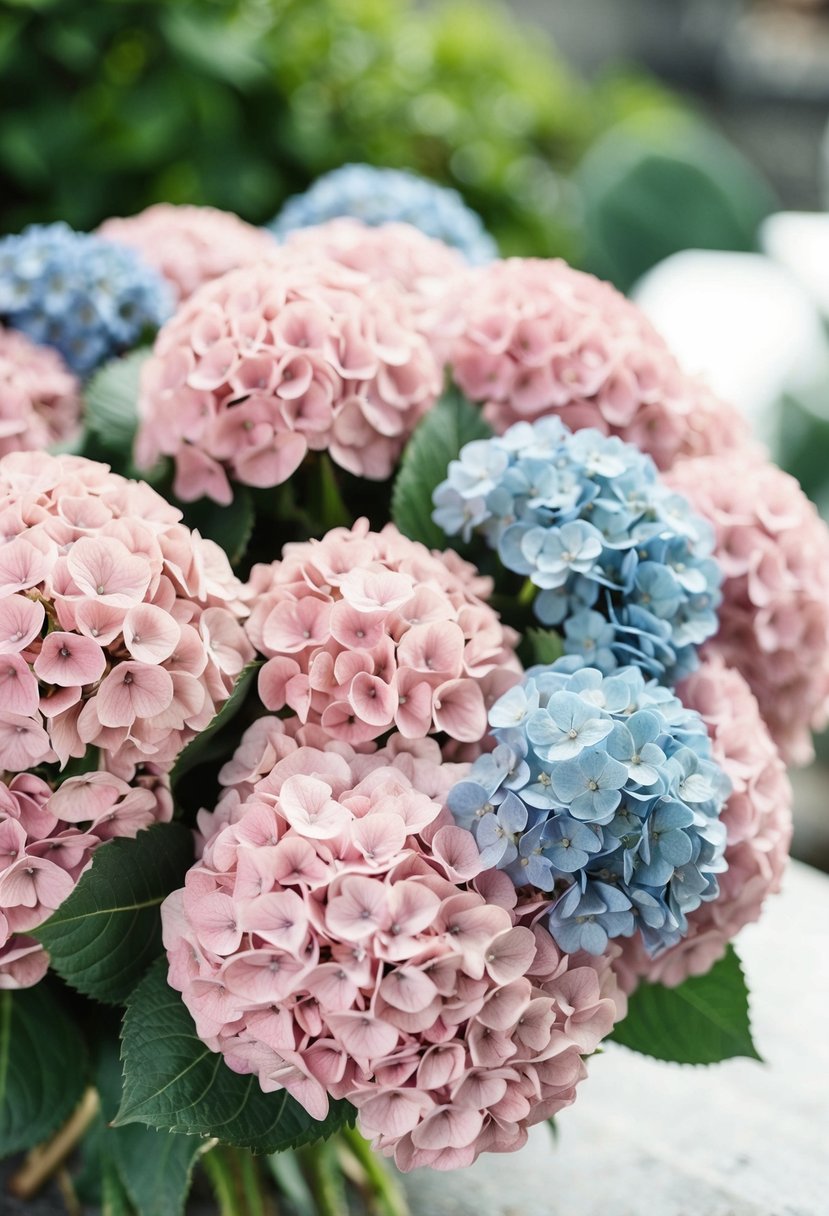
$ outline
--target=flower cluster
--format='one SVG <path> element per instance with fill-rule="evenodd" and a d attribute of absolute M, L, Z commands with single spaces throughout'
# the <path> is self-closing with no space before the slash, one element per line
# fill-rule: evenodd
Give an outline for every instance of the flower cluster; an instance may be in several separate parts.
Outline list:
<path fill-rule="evenodd" d="M 136 452 L 140 467 L 151 467 L 163 453 L 175 457 L 175 493 L 186 502 L 205 496 L 227 505 L 234 495 L 227 475 L 244 484 L 267 488 L 282 484 L 297 468 L 309 450 L 327 450 L 337 465 L 372 480 L 388 478 L 407 438 L 441 391 L 440 370 L 425 338 L 416 331 L 405 297 L 395 285 L 378 283 L 322 257 L 303 261 L 290 258 L 234 271 L 200 289 L 160 332 L 152 356 L 143 368 L 139 402 L 140 424 Z"/>
<path fill-rule="evenodd" d="M 154 267 L 172 288 L 178 302 L 187 299 L 202 285 L 234 269 L 266 260 L 278 248 L 274 239 L 267 231 L 246 223 L 234 214 L 206 206 L 174 205 L 160 202 L 133 216 L 109 218 L 98 228 L 98 235 L 110 241 L 134 248 L 146 263 Z"/>
<path fill-rule="evenodd" d="M 24 334 L 0 328 L 0 457 L 11 451 L 22 450 L 43 450 L 54 444 L 71 439 L 78 430 L 81 408 L 79 383 L 55 350 L 33 344 Z"/>
<path fill-rule="evenodd" d="M 564 625 L 567 653 L 581 654 L 606 674 L 620 664 L 635 663 L 651 674 L 672 682 L 695 668 L 697 647 L 716 632 L 720 574 L 713 558 L 712 527 L 692 513 L 688 501 L 662 484 L 652 460 L 630 445 L 589 428 L 572 434 L 557 417 L 536 422 L 515 424 L 501 437 L 470 442 L 449 466 L 448 477 L 434 492 L 434 519 L 450 536 L 461 532 L 466 540 L 480 529 L 507 569 L 527 576 L 540 591 L 534 602 L 536 615 L 545 625 Z"/>
<path fill-rule="evenodd" d="M 621 668 L 610 678 L 567 657 L 549 667 L 531 669 L 522 685 L 509 690 L 493 707 L 488 718 L 499 746 L 475 762 L 468 776 L 451 791 L 447 803 L 460 826 L 471 827 L 486 863 L 504 870 L 516 884 L 555 894 L 547 923 L 561 950 L 602 953 L 611 938 L 632 936 L 638 929 L 648 954 L 656 955 L 686 934 L 689 913 L 718 895 L 717 875 L 724 867 L 725 828 L 719 817 L 731 783 L 713 759 L 710 741 L 701 715 L 685 708 L 672 692 L 644 678 L 638 667 Z"/>
<path fill-rule="evenodd" d="M 154 778 L 132 786 L 109 773 L 98 772 L 67 779 L 55 792 L 34 774 L 21 774 L 0 783 L 0 989 L 31 987 L 44 976 L 49 960 L 40 943 L 26 935 L 48 919 L 72 891 L 99 844 L 115 837 L 134 837 L 140 829 L 172 817 L 172 803 L 166 778 Z"/>
<path fill-rule="evenodd" d="M 259 694 L 266 708 L 277 711 L 287 705 L 305 722 L 321 725 L 330 737 L 353 744 L 375 740 L 393 728 L 409 739 L 444 730 L 454 742 L 477 743 L 487 731 L 486 705 L 519 679 L 520 666 L 512 650 L 518 639 L 483 599 L 492 585 L 453 553 L 433 553 L 402 535 L 391 523 L 375 534 L 363 518 L 350 529 L 333 529 L 321 541 L 285 545 L 283 561 L 254 567 L 248 587 L 253 610 L 244 627 L 257 650 L 269 658 L 259 674 Z"/>
<path fill-rule="evenodd" d="M 705 974 L 723 954 L 727 945 L 745 925 L 758 919 L 767 896 L 780 890 L 792 832 L 792 791 L 783 763 L 761 717 L 757 703 L 741 674 L 726 667 L 720 658 L 710 658 L 679 689 L 683 704 L 700 713 L 709 731 L 714 758 L 722 767 L 734 787 L 721 815 L 727 834 L 725 860 L 727 868 L 719 877 L 719 895 L 689 914 L 687 932 L 683 940 L 656 958 L 649 957 L 637 936 L 623 943 L 622 957 L 613 964 L 626 990 L 631 990 L 641 977 L 674 987 L 690 975 Z"/>
<path fill-rule="evenodd" d="M 90 748 L 99 747 L 106 767 L 129 781 L 139 764 L 171 765 L 181 747 L 208 724 L 253 652 L 237 618 L 245 613 L 240 586 L 220 548 L 180 523 L 180 513 L 145 484 L 128 481 L 103 465 L 76 457 L 51 457 L 41 453 L 12 453 L 0 461 L 0 665 L 0 770 L 19 773 L 43 764 L 85 756 Z"/>
<path fill-rule="evenodd" d="M 339 217 L 351 216 L 373 226 L 391 223 L 406 223 L 426 234 L 460 250 L 468 263 L 476 265 L 488 262 L 497 256 L 497 248 L 493 239 L 485 230 L 479 216 L 469 208 L 457 192 L 407 171 L 376 167 L 364 164 L 349 164 L 323 175 L 304 193 L 288 200 L 270 227 L 280 240 L 296 229 L 311 227 Z"/>
<path fill-rule="evenodd" d="M 19 234 L 0 239 L 0 318 L 38 344 L 56 347 L 72 371 L 85 376 L 110 358 L 134 347 L 145 331 L 157 328 L 171 311 L 171 293 L 161 277 L 135 251 L 89 234 L 76 232 L 63 223 L 31 226 Z"/>
<path fill-rule="evenodd" d="M 521 1146 L 530 1127 L 574 1101 L 576 1084 L 586 1074 L 582 1057 L 595 1049 L 625 1008 L 609 960 L 561 954 L 538 920 L 544 906 L 518 907 L 515 889 L 500 874 L 483 871 L 472 835 L 453 825 L 443 806 L 411 780 L 413 767 L 444 769 L 436 742 L 424 741 L 413 756 L 390 748 L 360 756 L 347 747 L 325 752 L 304 747 L 285 755 L 219 825 L 199 862 L 161 908 L 171 987 L 181 992 L 201 1038 L 237 1072 L 255 1076 L 264 1092 L 287 1090 L 318 1120 L 326 1116 L 330 1097 L 347 1099 L 357 1107 L 360 1130 L 405 1170 L 424 1165 L 444 1170 L 468 1165 L 484 1150 L 507 1151 Z M 433 770 L 430 787 L 442 785 L 443 775 Z"/>
<path fill-rule="evenodd" d="M 683 374 L 670 351 L 639 309 L 610 285 L 569 267 L 563 261 L 515 258 L 496 262 L 477 272 L 466 296 L 464 332 L 455 345 L 452 360 L 455 380 L 467 397 L 485 404 L 485 415 L 499 433 L 516 422 L 558 413 L 573 431 L 588 426 L 619 436 L 652 456 L 660 468 L 668 468 L 678 456 L 707 454 L 732 448 L 745 440 L 747 428 L 737 411 L 715 399 L 708 389 Z"/>
<path fill-rule="evenodd" d="M 762 717 L 787 762 L 806 763 L 812 756 L 810 726 L 819 729 L 826 725 L 829 702 L 829 530 L 794 479 L 764 459 L 761 453 L 750 451 L 682 462 L 670 473 L 670 485 L 690 499 L 699 513 L 712 523 L 716 534 L 716 558 L 724 577 L 717 635 L 706 648 L 744 675 L 758 701 Z"/>
<path fill-rule="evenodd" d="M 367 276 L 373 281 L 392 282 L 404 291 L 417 329 L 429 339 L 441 363 L 448 361 L 452 342 L 462 329 L 462 298 L 468 279 L 468 266 L 458 250 L 406 223 L 387 223 L 373 227 L 358 219 L 341 217 L 315 227 L 298 229 L 288 234 L 284 247 L 286 255 L 308 258 L 324 256 Z"/>

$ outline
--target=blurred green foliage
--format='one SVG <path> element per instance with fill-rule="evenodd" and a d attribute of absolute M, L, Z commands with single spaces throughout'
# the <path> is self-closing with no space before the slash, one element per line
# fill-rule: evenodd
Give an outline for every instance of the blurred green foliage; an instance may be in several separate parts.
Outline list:
<path fill-rule="evenodd" d="M 748 251 L 756 249 L 759 224 L 775 208 L 775 198 L 769 186 L 735 148 L 707 124 L 691 114 L 662 106 L 640 107 L 598 139 L 579 166 L 574 179 L 583 200 L 585 233 L 584 259 L 589 269 L 626 291 L 650 268 L 668 256 L 688 248 Z"/>
<path fill-rule="evenodd" d="M 597 134 L 632 111 L 672 105 L 657 87 L 616 82 L 589 90 L 562 61 L 544 35 L 516 24 L 509 14 L 480 0 L 440 0 L 416 10 L 408 0 L 0 0 L 0 229 L 15 230 L 28 222 L 63 218 L 78 228 L 91 228 L 109 214 L 129 214 L 156 200 L 215 204 L 259 223 L 270 218 L 287 195 L 304 188 L 320 173 L 351 159 L 415 169 L 460 189 L 507 251 L 579 256 L 580 201 L 567 175 Z"/>

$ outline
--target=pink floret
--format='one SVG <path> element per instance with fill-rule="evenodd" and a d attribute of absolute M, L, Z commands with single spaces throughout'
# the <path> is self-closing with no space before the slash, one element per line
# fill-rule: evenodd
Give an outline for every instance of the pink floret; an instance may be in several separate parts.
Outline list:
<path fill-rule="evenodd" d="M 240 622 L 247 610 L 241 597 L 243 590 L 220 547 L 180 523 L 181 514 L 144 483 L 126 480 L 104 465 L 81 458 L 33 453 L 13 453 L 0 460 L 0 635 L 0 771 L 23 772 L 45 763 L 65 764 L 99 747 L 102 767 L 128 781 L 145 765 L 170 767 L 182 747 L 210 722 L 253 653 Z"/>
<path fill-rule="evenodd" d="M 12 451 L 38 451 L 72 439 L 79 429 L 81 409 L 80 384 L 56 350 L 48 347 L 36 345 L 23 334 L 0 327 L 0 457 Z"/>
<path fill-rule="evenodd" d="M 285 545 L 283 561 L 254 567 L 248 587 L 253 609 L 245 628 L 256 650 L 269 659 L 259 674 L 260 698 L 270 711 L 288 706 L 303 722 L 320 726 L 328 736 L 357 746 L 395 729 L 407 738 L 419 738 L 439 730 L 460 743 L 477 744 L 487 733 L 487 706 L 520 679 L 520 666 L 513 650 L 519 636 L 503 624 L 484 598 L 492 588 L 490 582 L 452 552 L 438 553 L 406 538 L 390 523 L 379 533 L 370 532 L 367 520 L 358 520 L 352 529 L 334 529 L 320 541 Z"/>
<path fill-rule="evenodd" d="M 378 481 L 389 477 L 407 439 L 442 389 L 440 369 L 426 339 L 418 331 L 406 296 L 394 283 L 382 283 L 326 259 L 278 254 L 273 261 L 233 272 L 201 288 L 159 332 L 152 356 L 143 368 L 139 400 L 140 425 L 135 453 L 140 467 L 149 468 L 164 454 L 175 458 L 175 493 L 186 502 L 206 496 L 226 505 L 234 498 L 231 481 L 266 489 L 280 485 L 294 473 L 309 451 L 327 451 L 336 464 L 358 476 Z"/>
<path fill-rule="evenodd" d="M 467 286 L 463 311 L 464 331 L 455 342 L 451 358 L 456 383 L 469 398 L 484 405 L 484 413 L 499 434 L 516 422 L 557 414 L 573 431 L 590 426 L 619 437 L 651 455 L 661 469 L 669 468 L 679 456 L 700 455 L 730 449 L 745 442 L 748 428 L 736 410 L 717 400 L 707 388 L 683 373 L 671 352 L 641 311 L 610 285 L 568 266 L 564 261 L 514 258 L 496 262 L 475 271 Z"/>
<path fill-rule="evenodd" d="M 116 243 L 136 249 L 147 263 L 155 268 L 172 287 L 179 301 L 186 300 L 201 286 L 232 270 L 259 262 L 273 255 L 278 246 L 270 233 L 245 222 L 234 214 L 210 207 L 158 203 L 131 217 L 114 217 L 105 221 L 98 230 L 98 235 Z"/>
<path fill-rule="evenodd" d="M 237 1072 L 255 1076 L 264 1092 L 286 1090 L 317 1119 L 325 1118 L 331 1098 L 345 1098 L 357 1108 L 360 1131 L 405 1171 L 423 1165 L 445 1170 L 470 1164 L 483 1151 L 511 1151 L 526 1142 L 527 1128 L 572 1103 L 588 1056 L 625 1011 L 609 957 L 563 956 L 540 923 L 545 904 L 518 905 L 513 884 L 500 872 L 484 872 L 472 834 L 455 826 L 440 800 L 421 789 L 442 789 L 466 768 L 444 764 L 436 741 L 427 739 L 416 754 L 390 746 L 365 756 L 340 743 L 335 751 L 282 743 L 284 754 L 241 800 L 232 788 L 218 805 L 214 835 L 205 814 L 201 822 L 209 837 L 203 858 L 161 908 L 171 985 L 181 992 L 201 1038 Z M 261 739 L 239 765 L 247 775 Z M 277 729 L 270 742 L 291 738 Z"/>
<path fill-rule="evenodd" d="M 813 753 L 810 730 L 825 726 L 829 701 L 829 529 L 795 479 L 767 461 L 759 451 L 750 451 L 682 462 L 668 476 L 672 487 L 688 497 L 698 512 L 713 524 L 716 534 L 715 556 L 724 574 L 718 633 L 705 647 L 710 654 L 719 654 L 745 677 L 759 703 L 761 715 L 787 763 L 807 763 Z"/>

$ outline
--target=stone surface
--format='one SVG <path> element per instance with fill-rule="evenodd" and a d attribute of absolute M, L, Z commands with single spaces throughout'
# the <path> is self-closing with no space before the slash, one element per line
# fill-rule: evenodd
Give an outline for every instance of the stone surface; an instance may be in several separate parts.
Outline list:
<path fill-rule="evenodd" d="M 415 1172 L 405 1179 L 414 1216 L 826 1216 L 829 1206 L 826 1183 L 829 1160 L 829 948 L 829 878 L 793 862 L 782 895 L 771 901 L 761 923 L 744 931 L 738 943 L 751 989 L 754 1037 L 765 1064 L 739 1059 L 709 1068 L 687 1068 L 646 1059 L 614 1045 L 594 1060 L 575 1106 L 559 1116 L 557 1146 L 545 1127 L 537 1128 L 526 1148 L 513 1156 L 481 1158 L 473 1167 L 450 1176 Z"/>

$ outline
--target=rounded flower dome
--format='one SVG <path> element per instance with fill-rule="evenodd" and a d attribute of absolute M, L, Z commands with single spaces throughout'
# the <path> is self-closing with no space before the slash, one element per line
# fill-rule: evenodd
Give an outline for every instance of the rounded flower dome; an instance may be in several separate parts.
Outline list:
<path fill-rule="evenodd" d="M 408 171 L 362 164 L 348 164 L 319 177 L 306 192 L 290 198 L 270 226 L 276 237 L 284 239 L 295 230 L 319 225 L 339 217 L 353 217 L 370 226 L 405 223 L 438 240 L 457 249 L 469 264 L 487 263 L 497 256 L 497 248 L 493 239 L 485 230 L 479 216 L 468 207 L 458 192 Z"/>
<path fill-rule="evenodd" d="M 79 382 L 55 350 L 34 344 L 24 334 L 0 327 L 0 457 L 9 452 L 23 450 L 41 450 L 70 439 L 76 434 L 80 424 L 81 404 Z"/>
<path fill-rule="evenodd" d="M 716 899 L 726 840 L 720 813 L 732 785 L 714 758 L 704 721 L 667 689 L 644 679 L 639 667 L 622 668 L 607 677 L 574 656 L 528 672 L 523 684 L 510 690 L 490 710 L 489 718 L 498 747 L 476 760 L 467 777 L 450 792 L 447 803 L 460 826 L 471 828 L 486 863 L 505 871 L 516 885 L 547 892 L 552 902 L 546 923 L 560 948 L 567 952 L 583 949 L 601 955 L 611 938 L 638 936 L 648 954 L 656 957 L 688 932 L 688 915 L 702 903 Z"/>
<path fill-rule="evenodd" d="M 460 334 L 462 326 L 462 299 L 468 279 L 468 265 L 459 251 L 408 223 L 391 222 L 373 226 L 360 219 L 340 217 L 310 228 L 297 229 L 285 236 L 284 255 L 310 258 L 322 255 L 368 277 L 373 281 L 394 283 L 404 291 L 418 331 L 427 336 L 441 363 L 448 361 L 452 340 Z"/>
<path fill-rule="evenodd" d="M 387 478 L 415 425 L 435 401 L 442 385 L 439 367 L 425 338 L 418 332 L 406 299 L 396 285 L 376 283 L 329 260 L 288 258 L 231 272 L 198 290 L 162 329 L 142 373 L 136 453 L 140 468 L 150 468 L 163 454 L 175 458 L 175 494 L 186 502 L 206 496 L 226 505 L 233 499 L 232 481 L 269 489 L 289 479 L 309 450 L 326 450 L 339 466 L 374 481 Z"/>
<path fill-rule="evenodd" d="M 177 302 L 187 299 L 202 285 L 234 269 L 265 260 L 277 250 L 277 243 L 267 231 L 245 222 L 234 214 L 211 207 L 158 203 L 133 216 L 108 218 L 98 229 L 98 235 L 110 241 L 135 249 L 147 264 L 155 268 L 172 288 Z"/>
<path fill-rule="evenodd" d="M 641 978 L 675 987 L 690 975 L 704 975 L 724 953 L 727 944 L 744 926 L 757 920 L 768 895 L 779 892 L 792 834 L 792 790 L 782 760 L 761 717 L 757 702 L 740 673 L 726 667 L 720 657 L 711 657 L 677 690 L 685 706 L 699 713 L 709 731 L 713 757 L 730 779 L 732 790 L 720 815 L 727 834 L 725 857 L 726 868 L 719 876 L 717 897 L 689 913 L 687 931 L 683 940 L 655 958 L 649 956 L 636 936 L 623 943 L 622 957 L 613 964 L 627 992 L 633 989 Z"/>
<path fill-rule="evenodd" d="M 253 652 L 238 619 L 245 614 L 242 589 L 220 547 L 180 523 L 181 514 L 144 483 L 128 481 L 103 465 L 78 457 L 16 452 L 0 459 L 0 655 L 0 769 L 21 773 L 44 763 L 65 763 L 99 747 L 103 766 L 128 781 L 143 765 L 170 766 L 183 746 L 210 722 Z"/>
<path fill-rule="evenodd" d="M 466 294 L 463 334 L 456 340 L 451 359 L 455 381 L 468 398 L 484 405 L 484 414 L 499 434 L 515 423 L 554 414 L 561 416 L 572 431 L 591 426 L 625 440 L 652 456 L 659 468 L 668 468 L 678 456 L 702 455 L 730 449 L 746 441 L 747 427 L 739 412 L 715 398 L 706 388 L 683 373 L 665 343 L 639 309 L 611 286 L 558 260 L 510 258 L 478 270 Z"/>
<path fill-rule="evenodd" d="M 453 552 L 437 553 L 405 537 L 391 524 L 375 534 L 363 518 L 350 529 L 333 529 L 320 541 L 285 545 L 283 560 L 253 568 L 248 588 L 253 610 L 245 626 L 252 644 L 269 659 L 259 673 L 259 697 L 270 711 L 288 706 L 304 722 L 319 725 L 332 737 L 355 745 L 374 740 L 393 729 L 412 739 L 443 731 L 457 743 L 478 743 L 486 733 L 486 705 L 520 678 L 520 666 L 513 650 L 519 638 L 483 599 L 492 585 Z"/>
<path fill-rule="evenodd" d="M 325 1118 L 330 1098 L 345 1098 L 357 1108 L 360 1131 L 404 1170 L 423 1165 L 445 1170 L 471 1164 L 482 1150 L 508 1151 L 524 1144 L 528 1128 L 573 1102 L 585 1060 L 625 1010 L 608 957 L 563 955 L 540 923 L 544 905 L 518 906 L 514 887 L 499 874 L 485 871 L 471 834 L 453 825 L 440 801 L 419 787 L 441 788 L 444 765 L 437 742 L 426 740 L 417 758 L 389 747 L 364 756 L 341 744 L 335 752 L 299 746 L 283 755 L 242 801 L 237 801 L 207 842 L 203 858 L 161 908 L 171 987 L 181 992 L 201 1038 L 237 1072 L 254 1076 L 265 1093 L 285 1089 L 317 1119 Z"/>
<path fill-rule="evenodd" d="M 93 772 L 66 780 L 54 793 L 43 779 L 27 772 L 0 781 L 0 989 L 31 987 L 42 978 L 48 967 L 48 956 L 39 942 L 27 934 L 47 920 L 73 890 L 100 844 L 115 837 L 134 837 L 138 831 L 156 822 L 167 821 L 173 816 L 167 776 L 148 773 L 130 784 L 106 772 Z"/>
<path fill-rule="evenodd" d="M 712 558 L 713 532 L 710 524 L 693 514 L 687 501 L 662 483 L 652 460 L 632 446 L 591 428 L 572 434 L 557 417 L 511 426 L 503 436 L 468 443 L 449 467 L 447 479 L 434 492 L 434 520 L 450 535 L 481 532 L 507 569 L 526 576 L 538 590 L 533 607 L 542 624 L 563 627 L 566 653 L 579 654 L 605 673 L 632 663 L 671 684 L 695 668 L 697 647 L 716 632 L 720 573 Z"/>
<path fill-rule="evenodd" d="M 786 762 L 803 764 L 813 756 L 810 728 L 820 729 L 826 724 L 829 705 L 829 529 L 795 479 L 766 460 L 761 453 L 750 451 L 678 463 L 668 479 L 672 487 L 689 498 L 697 511 L 713 525 L 716 534 L 715 555 L 723 576 L 718 632 L 705 648 L 742 674 L 757 699 L 763 719 Z"/>
<path fill-rule="evenodd" d="M 171 312 L 173 296 L 161 276 L 132 250 L 95 235 L 76 232 L 64 223 L 30 226 L 20 234 L 0 238 L 0 321 L 26 334 L 35 343 L 56 348 L 72 371 L 81 376 L 89 375 L 105 361 L 134 347 L 146 331 L 156 329 Z"/>

